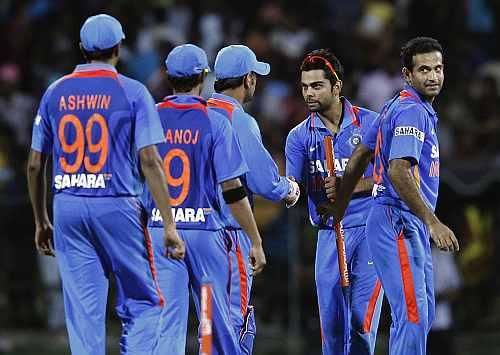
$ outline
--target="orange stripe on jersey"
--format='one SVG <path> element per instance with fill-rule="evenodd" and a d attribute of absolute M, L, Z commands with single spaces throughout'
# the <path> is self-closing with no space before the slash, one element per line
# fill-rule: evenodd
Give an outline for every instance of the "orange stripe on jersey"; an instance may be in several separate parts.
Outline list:
<path fill-rule="evenodd" d="M 245 318 L 247 311 L 248 296 L 247 287 L 247 281 L 245 263 L 239 244 L 236 244 L 236 254 L 238 263 L 238 267 L 240 279 L 240 293 L 241 307 L 241 311 L 243 318 Z"/>
<path fill-rule="evenodd" d="M 232 118 L 234 110 L 234 106 L 230 103 L 219 99 L 211 98 L 207 100 L 208 107 L 209 106 L 210 107 L 222 109 L 227 112 L 229 120 L 232 121 Z"/>
<path fill-rule="evenodd" d="M 412 273 L 407 250 L 404 238 L 403 232 L 402 230 L 397 239 L 398 252 L 400 263 L 402 278 L 404 294 L 406 304 L 408 320 L 413 323 L 418 324 L 419 320 L 419 317 L 417 304 Z"/>
<path fill-rule="evenodd" d="M 359 114 L 360 108 L 356 106 L 352 106 L 352 124 L 353 124 L 358 127 L 360 126 Z"/>
<path fill-rule="evenodd" d="M 164 307 L 165 301 L 163 295 L 161 291 L 158 283 L 157 274 L 154 261 L 154 257 L 152 243 L 151 235 L 149 233 L 148 229 L 145 227 L 143 227 L 144 235 L 145 236 L 146 248 L 148 259 L 149 264 L 153 279 L 154 284 L 158 295 L 160 300 L 160 306 Z"/>
<path fill-rule="evenodd" d="M 168 100 L 157 104 L 157 108 L 159 109 L 170 108 L 183 110 L 194 109 L 198 109 L 204 111 L 206 114 L 207 110 L 206 107 L 207 106 L 202 103 L 191 103 L 187 104 L 177 103 Z"/>
<path fill-rule="evenodd" d="M 413 96 L 415 95 L 410 92 L 406 90 L 402 90 L 399 95 L 400 100 L 407 99 L 405 98 L 415 97 Z"/>
<path fill-rule="evenodd" d="M 368 334 L 371 330 L 372 322 L 375 309 L 380 293 L 381 289 L 381 284 L 379 280 L 377 280 L 373 291 L 369 302 L 366 314 L 364 319 L 363 326 L 363 332 Z"/>
<path fill-rule="evenodd" d="M 108 70 L 97 70 L 93 71 L 77 71 L 62 78 L 64 79 L 79 78 L 90 78 L 107 77 L 111 78 L 116 79 L 118 78 L 118 74 L 116 72 Z"/>

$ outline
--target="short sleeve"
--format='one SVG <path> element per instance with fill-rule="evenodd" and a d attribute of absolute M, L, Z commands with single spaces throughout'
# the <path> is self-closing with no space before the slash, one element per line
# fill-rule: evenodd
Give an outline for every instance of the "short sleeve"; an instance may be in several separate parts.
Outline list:
<path fill-rule="evenodd" d="M 286 163 L 286 176 L 292 176 L 299 182 L 303 182 L 303 175 L 305 155 L 305 151 L 304 144 L 300 136 L 298 126 L 297 128 L 292 129 L 288 135 L 286 141 L 285 149 Z"/>
<path fill-rule="evenodd" d="M 139 150 L 147 146 L 164 142 L 164 137 L 161 122 L 153 99 L 151 95 L 145 87 L 141 85 L 139 88 L 138 93 L 135 99 L 134 104 L 135 120 L 136 124 L 135 129 L 135 139 L 137 150 Z"/>
<path fill-rule="evenodd" d="M 363 135 L 362 141 L 361 143 L 366 146 L 371 150 L 374 151 L 376 146 L 377 136 L 378 131 L 380 124 L 380 114 L 376 119 L 371 122 L 366 129 L 364 134 Z"/>
<path fill-rule="evenodd" d="M 217 182 L 220 183 L 240 176 L 248 172 L 248 167 L 244 160 L 236 137 L 229 121 L 224 117 L 220 115 L 210 113 L 213 125 L 213 137 L 214 141 L 213 154 L 213 163 Z"/>
<path fill-rule="evenodd" d="M 43 153 L 48 154 L 52 154 L 53 138 L 53 132 L 51 128 L 51 125 L 48 107 L 48 103 L 49 91 L 47 91 L 42 98 L 34 121 L 32 132 L 32 138 L 31 149 Z"/>
<path fill-rule="evenodd" d="M 418 163 L 420 158 L 424 140 L 425 138 L 425 113 L 415 105 L 414 105 L 401 111 L 394 117 L 391 126 L 392 132 L 387 133 L 392 135 L 392 138 L 389 155 L 389 161 L 396 159 L 410 159 L 414 163 Z"/>

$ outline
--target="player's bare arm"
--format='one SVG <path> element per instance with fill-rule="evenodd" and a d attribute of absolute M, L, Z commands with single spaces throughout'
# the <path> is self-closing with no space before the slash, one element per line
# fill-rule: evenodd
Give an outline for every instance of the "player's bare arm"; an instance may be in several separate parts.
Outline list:
<path fill-rule="evenodd" d="M 225 181 L 221 184 L 223 192 L 223 196 L 231 211 L 236 220 L 250 238 L 252 241 L 252 247 L 250 253 L 250 258 L 252 266 L 252 276 L 254 276 L 261 272 L 266 264 L 266 259 L 262 244 L 262 240 L 260 235 L 247 197 L 243 186 L 238 178 Z"/>
<path fill-rule="evenodd" d="M 369 181 L 372 179 L 366 179 L 360 180 L 369 164 L 372 159 L 373 153 L 365 144 L 359 144 L 357 148 L 354 151 L 347 165 L 342 179 L 340 185 L 336 184 L 336 177 L 325 177 L 325 188 L 328 198 L 336 203 L 330 203 L 324 204 L 318 207 L 318 213 L 328 215 L 332 215 L 336 221 L 341 220 L 344 214 L 353 193 L 358 188 L 366 188 L 365 184 L 368 185 L 373 186 L 373 181 Z"/>
<path fill-rule="evenodd" d="M 407 204 L 411 211 L 425 223 L 429 230 L 431 237 L 439 249 L 447 251 L 459 251 L 459 246 L 458 241 L 453 232 L 437 218 L 437 217 L 429 208 L 423 200 L 420 194 L 416 183 L 411 171 L 411 162 L 405 159 L 395 159 L 390 161 L 390 165 L 388 174 L 397 192 L 403 201 Z"/>
<path fill-rule="evenodd" d="M 185 246 L 183 241 L 179 236 L 176 230 L 176 226 L 172 214 L 169 191 L 168 191 L 162 162 L 157 150 L 156 146 L 152 145 L 143 148 L 139 151 L 141 166 L 145 178 L 154 200 L 162 216 L 164 222 L 165 240 L 165 246 L 169 257 L 176 259 L 182 259 L 185 255 Z"/>
<path fill-rule="evenodd" d="M 47 187 L 45 175 L 45 169 L 48 158 L 48 155 L 32 150 L 31 150 L 29 155 L 27 168 L 28 186 L 29 194 L 32 206 L 35 222 L 35 244 L 38 251 L 45 255 L 54 256 L 53 241 L 53 227 L 48 217 L 46 199 L 46 193 Z"/>

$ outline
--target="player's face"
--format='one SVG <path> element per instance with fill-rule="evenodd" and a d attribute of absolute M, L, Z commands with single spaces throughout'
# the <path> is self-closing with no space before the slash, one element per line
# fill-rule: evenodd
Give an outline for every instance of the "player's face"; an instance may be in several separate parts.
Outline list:
<path fill-rule="evenodd" d="M 444 67 L 442 59 L 442 55 L 438 50 L 433 52 L 418 54 L 413 57 L 414 65 L 412 71 L 404 70 L 405 77 L 408 83 L 422 95 L 426 98 L 432 101 L 440 92 L 442 88 L 444 80 Z"/>
<path fill-rule="evenodd" d="M 321 112 L 327 110 L 335 101 L 335 97 L 339 95 L 339 93 L 335 85 L 333 89 L 330 81 L 326 78 L 323 69 L 317 69 L 319 70 L 301 71 L 301 82 L 302 94 L 306 104 L 311 112 Z"/>

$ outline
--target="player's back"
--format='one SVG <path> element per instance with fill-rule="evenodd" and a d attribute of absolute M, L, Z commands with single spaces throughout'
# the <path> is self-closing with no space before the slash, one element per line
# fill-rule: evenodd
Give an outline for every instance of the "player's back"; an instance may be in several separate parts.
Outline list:
<path fill-rule="evenodd" d="M 108 196 L 136 196 L 141 193 L 143 184 L 140 176 L 137 150 L 141 140 L 136 133 L 147 119 L 137 114 L 140 102 L 151 99 L 151 107 L 155 107 L 149 94 L 142 84 L 119 74 L 109 65 L 80 65 L 73 73 L 62 78 L 51 86 L 44 96 L 35 124 L 46 124 L 39 121 L 48 117 L 48 123 L 45 135 L 52 136 L 52 152 L 53 158 L 54 188 L 56 193 L 61 192 L 81 196 Z"/>
<path fill-rule="evenodd" d="M 217 199 L 218 184 L 223 176 L 218 176 L 217 166 L 224 165 L 231 165 L 231 161 L 217 161 L 218 150 L 225 149 L 217 146 L 216 140 L 225 139 L 224 134 L 218 128 L 222 122 L 229 125 L 225 118 L 220 115 L 208 112 L 206 102 L 200 97 L 188 95 L 180 95 L 168 97 L 157 106 L 165 136 L 165 143 L 158 145 L 158 150 L 164 162 L 175 222 L 178 229 L 194 229 L 217 230 L 222 228 L 220 213 L 220 206 Z M 149 227 L 158 227 L 162 225 L 162 218 L 152 199 L 149 195 L 147 199 L 148 209 L 152 211 L 149 223 Z"/>

